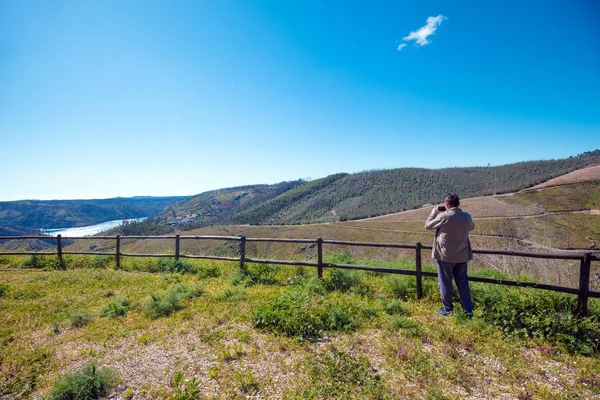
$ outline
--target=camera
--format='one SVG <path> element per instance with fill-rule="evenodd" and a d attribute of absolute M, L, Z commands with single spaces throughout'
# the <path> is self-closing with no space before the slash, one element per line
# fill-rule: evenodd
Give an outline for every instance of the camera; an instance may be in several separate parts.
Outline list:
<path fill-rule="evenodd" d="M 446 211 L 446 207 L 444 206 L 438 206 L 438 210 L 439 212 L 443 212 Z"/>

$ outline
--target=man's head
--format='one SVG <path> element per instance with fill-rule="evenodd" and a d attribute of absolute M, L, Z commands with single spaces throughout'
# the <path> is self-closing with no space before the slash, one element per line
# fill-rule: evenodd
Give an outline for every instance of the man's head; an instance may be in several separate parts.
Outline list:
<path fill-rule="evenodd" d="M 444 202 L 447 208 L 451 208 L 460 206 L 460 201 L 458 195 L 453 193 L 450 193 L 445 197 Z"/>

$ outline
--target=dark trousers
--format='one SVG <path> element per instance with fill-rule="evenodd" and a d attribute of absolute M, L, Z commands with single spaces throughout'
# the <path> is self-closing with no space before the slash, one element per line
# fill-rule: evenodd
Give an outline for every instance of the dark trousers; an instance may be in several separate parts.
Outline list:
<path fill-rule="evenodd" d="M 453 294 L 452 279 L 454 278 L 460 298 L 461 305 L 464 311 L 472 311 L 474 307 L 469 286 L 467 274 L 467 263 L 450 263 L 439 260 L 437 260 L 438 274 L 438 283 L 443 305 L 446 311 L 453 311 Z"/>

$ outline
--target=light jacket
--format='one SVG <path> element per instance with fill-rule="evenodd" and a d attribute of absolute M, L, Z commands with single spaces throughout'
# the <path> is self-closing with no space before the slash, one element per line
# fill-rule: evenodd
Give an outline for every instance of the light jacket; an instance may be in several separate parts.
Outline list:
<path fill-rule="evenodd" d="M 447 211 L 438 213 L 435 217 L 433 212 L 426 221 L 425 226 L 426 230 L 436 230 L 432 253 L 432 258 L 451 263 L 459 263 L 466 262 L 473 259 L 470 241 L 469 240 L 469 231 L 475 228 L 471 215 L 454 206 Z"/>

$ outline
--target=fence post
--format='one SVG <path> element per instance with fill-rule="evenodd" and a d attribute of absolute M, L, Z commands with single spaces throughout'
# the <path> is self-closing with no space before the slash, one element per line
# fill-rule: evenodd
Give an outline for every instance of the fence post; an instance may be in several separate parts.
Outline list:
<path fill-rule="evenodd" d="M 180 256 L 180 236 L 178 233 L 175 238 L 175 261 L 178 261 Z"/>
<path fill-rule="evenodd" d="M 419 300 L 423 297 L 422 288 L 422 259 L 421 254 L 422 244 L 418 241 L 416 244 L 415 250 L 416 272 L 416 283 L 417 299 Z"/>
<path fill-rule="evenodd" d="M 246 241 L 246 237 L 244 236 L 240 236 L 239 240 L 240 240 L 238 247 L 239 252 L 240 256 L 240 269 L 243 271 L 245 269 L 245 265 Z"/>
<path fill-rule="evenodd" d="M 319 237 L 316 241 L 317 245 L 318 266 L 318 278 L 320 279 L 322 278 L 323 270 L 323 239 Z"/>
<path fill-rule="evenodd" d="M 120 269 L 121 266 L 120 261 L 120 246 L 121 244 L 120 239 L 120 235 L 116 235 L 116 249 L 115 258 L 116 268 L 119 269 Z"/>
<path fill-rule="evenodd" d="M 59 261 L 60 266 L 62 269 L 66 269 L 65 266 L 63 259 L 62 248 L 62 238 L 60 234 L 58 234 L 56 238 L 57 240 L 57 254 Z"/>
<path fill-rule="evenodd" d="M 575 315 L 582 317 L 586 316 L 588 312 L 589 285 L 590 281 L 591 261 L 591 253 L 587 252 L 583 254 L 583 257 L 580 264 L 579 286 L 579 290 L 576 309 L 575 310 Z"/>

